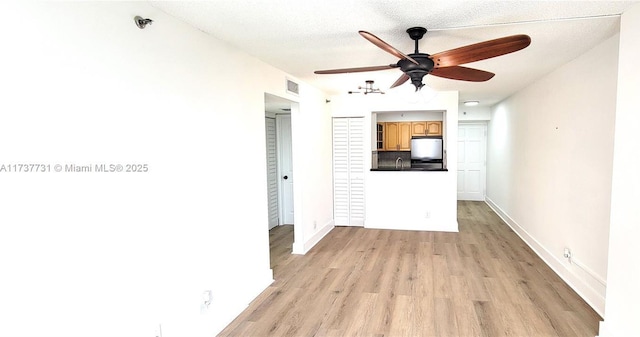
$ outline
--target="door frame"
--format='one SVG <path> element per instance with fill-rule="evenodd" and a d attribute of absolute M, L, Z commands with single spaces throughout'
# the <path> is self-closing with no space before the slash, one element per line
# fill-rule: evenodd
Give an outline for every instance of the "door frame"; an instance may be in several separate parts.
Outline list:
<path fill-rule="evenodd" d="M 298 134 L 296 125 L 299 123 L 300 107 L 300 103 L 296 101 L 273 94 L 265 91 L 265 115 L 275 117 L 275 113 L 282 113 L 284 111 L 289 110 L 291 118 L 292 175 L 293 177 L 297 177 L 297 182 L 294 181 L 293 188 L 294 236 L 294 240 L 292 250 L 292 254 L 304 254 L 304 238 L 302 210 L 302 184 L 300 181 L 300 175 L 296 173 L 297 162 L 303 160 L 300 153 L 301 150 L 296 145 L 304 135 Z"/>
<path fill-rule="evenodd" d="M 459 121 L 457 126 L 464 125 L 473 125 L 482 126 L 484 129 L 483 137 L 482 158 L 484 167 L 482 176 L 480 177 L 482 186 L 482 200 L 478 201 L 482 201 L 486 200 L 486 189 L 487 165 L 486 167 L 487 159 L 487 151 L 488 125 L 488 121 L 484 121 L 480 120 L 479 121 L 471 120 L 467 120 L 463 121 Z"/>

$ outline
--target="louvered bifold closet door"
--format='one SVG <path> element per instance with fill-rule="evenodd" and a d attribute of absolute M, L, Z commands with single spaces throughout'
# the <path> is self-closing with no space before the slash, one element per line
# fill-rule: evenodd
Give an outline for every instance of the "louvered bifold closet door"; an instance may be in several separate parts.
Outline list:
<path fill-rule="evenodd" d="M 334 187 L 334 217 L 335 225 L 341 226 L 345 226 L 349 224 L 349 122 L 347 118 L 333 118 L 333 179 Z"/>
<path fill-rule="evenodd" d="M 349 118 L 349 180 L 350 198 L 349 202 L 350 218 L 349 222 L 351 226 L 364 226 L 365 210 L 364 179 L 364 164 L 365 156 L 364 145 L 365 141 L 364 130 L 364 118 Z"/>
<path fill-rule="evenodd" d="M 339 226 L 363 226 L 365 210 L 364 205 L 364 138 L 364 118 L 333 118 L 333 153 L 334 201 L 334 216 L 335 224 Z"/>
<path fill-rule="evenodd" d="M 268 197 L 268 227 L 271 229 L 278 225 L 278 189 L 277 184 L 278 180 L 277 167 L 277 154 L 276 131 L 276 122 L 274 118 L 265 117 L 266 137 L 267 171 Z"/>

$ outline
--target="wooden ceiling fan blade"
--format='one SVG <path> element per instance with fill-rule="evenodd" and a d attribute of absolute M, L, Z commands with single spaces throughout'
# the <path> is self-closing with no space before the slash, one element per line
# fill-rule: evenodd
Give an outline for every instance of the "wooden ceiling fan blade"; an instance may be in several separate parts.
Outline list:
<path fill-rule="evenodd" d="M 467 81 L 476 82 L 481 82 L 486 81 L 492 78 L 496 74 L 489 72 L 485 71 L 461 66 L 453 66 L 449 67 L 446 67 L 434 69 L 429 74 L 436 76 L 451 79 Z"/>
<path fill-rule="evenodd" d="M 522 35 L 515 35 L 482 42 L 453 49 L 431 55 L 431 59 L 435 62 L 434 68 L 450 67 L 482 60 L 514 52 L 530 46 L 531 40 L 529 36 L 521 34 Z"/>
<path fill-rule="evenodd" d="M 411 78 L 407 75 L 403 73 L 390 87 L 390 89 L 398 86 L 404 83 L 410 79 Z"/>
<path fill-rule="evenodd" d="M 359 34 L 372 43 L 387 52 L 401 59 L 406 59 L 419 66 L 419 62 L 397 49 L 382 40 L 376 36 L 368 32 L 364 31 L 359 31 Z"/>
<path fill-rule="evenodd" d="M 352 68 L 335 69 L 327 70 L 322 70 L 314 71 L 315 74 L 339 74 L 344 73 L 363 72 L 374 71 L 385 70 L 399 67 L 395 64 L 389 64 L 391 65 L 377 66 L 362 67 Z"/>

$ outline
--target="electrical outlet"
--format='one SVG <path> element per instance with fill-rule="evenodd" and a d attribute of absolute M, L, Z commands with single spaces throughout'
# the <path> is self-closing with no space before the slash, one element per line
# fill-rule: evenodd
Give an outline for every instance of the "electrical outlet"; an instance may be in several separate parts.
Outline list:
<path fill-rule="evenodd" d="M 317 229 L 317 222 L 315 219 L 313 222 L 313 228 L 314 230 Z"/>
<path fill-rule="evenodd" d="M 206 314 L 213 299 L 213 295 L 211 290 L 206 290 L 202 292 L 200 306 L 200 313 L 202 314 Z"/>
<path fill-rule="evenodd" d="M 431 213 L 430 211 L 426 211 L 425 214 L 425 218 L 428 219 L 431 217 Z"/>
<path fill-rule="evenodd" d="M 564 258 L 570 259 L 572 255 L 571 252 L 572 251 L 568 248 L 564 248 Z"/>
<path fill-rule="evenodd" d="M 208 307 L 211 303 L 213 298 L 212 291 L 210 290 L 204 290 L 202 294 L 202 299 L 203 303 L 202 304 L 206 307 Z"/>

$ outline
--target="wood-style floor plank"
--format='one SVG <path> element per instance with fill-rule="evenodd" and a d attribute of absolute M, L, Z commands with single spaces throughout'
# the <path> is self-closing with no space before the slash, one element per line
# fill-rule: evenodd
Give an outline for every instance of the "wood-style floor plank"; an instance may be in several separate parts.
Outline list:
<path fill-rule="evenodd" d="M 367 336 L 375 337 L 416 336 L 485 336 L 490 337 L 513 336 L 551 337 L 596 336 L 601 318 L 574 292 L 507 226 L 484 203 L 463 201 L 458 204 L 459 233 L 423 232 L 366 229 L 357 227 L 336 227 L 305 256 L 292 255 L 293 226 L 281 226 L 270 230 L 271 260 L 275 281 L 218 335 L 251 337 L 274 336 Z"/>

